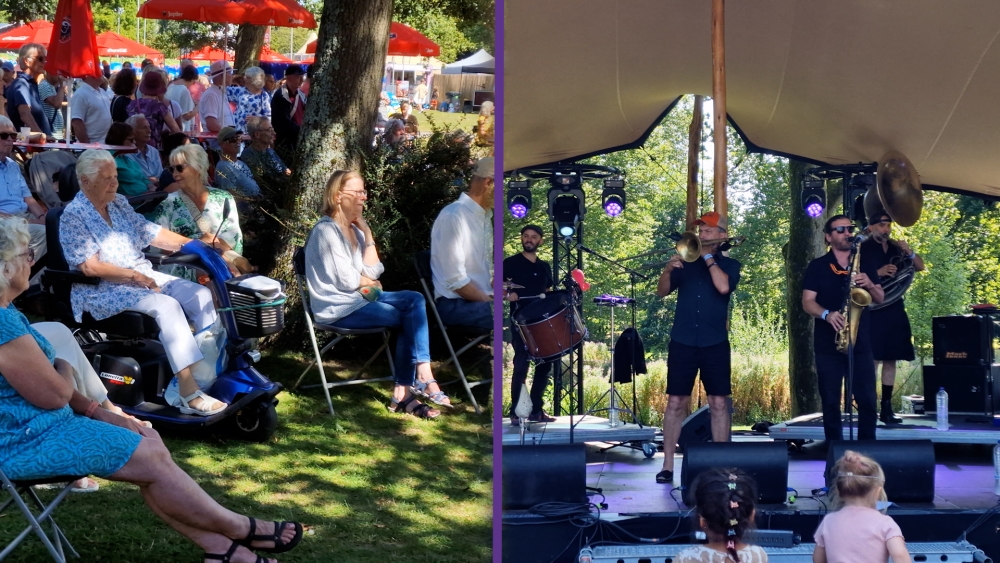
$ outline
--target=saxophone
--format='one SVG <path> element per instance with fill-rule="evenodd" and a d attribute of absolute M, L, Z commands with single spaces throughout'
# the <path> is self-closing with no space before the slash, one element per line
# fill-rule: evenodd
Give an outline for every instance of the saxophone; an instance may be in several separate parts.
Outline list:
<path fill-rule="evenodd" d="M 845 323 L 843 328 L 837 332 L 835 339 L 836 349 L 842 353 L 847 353 L 849 345 L 856 343 L 858 327 L 863 310 L 872 303 L 872 297 L 868 291 L 854 285 L 854 279 L 860 270 L 860 247 L 854 250 L 850 266 L 850 282 L 851 286 L 849 298 L 841 311 Z"/>

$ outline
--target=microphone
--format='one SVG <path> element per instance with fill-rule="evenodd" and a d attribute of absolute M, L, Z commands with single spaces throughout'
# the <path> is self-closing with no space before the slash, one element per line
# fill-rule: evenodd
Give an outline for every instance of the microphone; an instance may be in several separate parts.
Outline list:
<path fill-rule="evenodd" d="M 864 242 L 870 237 L 863 234 L 859 234 L 849 238 L 849 241 L 855 244 L 860 244 Z"/>
<path fill-rule="evenodd" d="M 571 276 L 573 280 L 577 283 L 582 291 L 586 291 L 590 289 L 590 284 L 585 280 L 585 276 L 583 271 L 579 269 L 573 269 L 571 272 Z"/>
<path fill-rule="evenodd" d="M 222 220 L 214 236 L 213 235 L 212 245 L 213 247 L 224 224 L 231 212 L 231 199 L 226 199 L 224 203 L 222 214 Z"/>

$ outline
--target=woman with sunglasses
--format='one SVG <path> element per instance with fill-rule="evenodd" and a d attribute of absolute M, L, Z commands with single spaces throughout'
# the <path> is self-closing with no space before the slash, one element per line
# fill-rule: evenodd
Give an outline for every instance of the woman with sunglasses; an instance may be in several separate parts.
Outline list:
<path fill-rule="evenodd" d="M 414 391 L 423 394 L 438 405 L 451 407 L 450 400 L 440 389 L 434 379 L 430 366 L 428 325 L 425 300 L 420 293 L 412 291 L 384 292 L 378 278 L 384 270 L 376 249 L 371 229 L 361 214 L 368 196 L 363 179 L 358 172 L 339 170 L 333 173 L 326 186 L 320 219 L 311 232 L 305 246 L 305 269 L 311 308 L 317 322 L 347 329 L 382 327 L 397 327 L 399 331 L 394 357 L 395 379 L 390 410 L 429 419 L 437 418 L 441 412 L 415 400 Z"/>
<path fill-rule="evenodd" d="M 241 254 L 243 250 L 243 237 L 233 195 L 223 190 L 210 188 L 206 185 L 209 165 L 206 151 L 198 144 L 188 144 L 174 149 L 170 156 L 171 171 L 179 190 L 169 194 L 153 213 L 150 220 L 175 233 L 193 239 L 199 239 L 222 250 L 224 259 L 244 274 L 256 270 Z M 194 279 L 191 269 L 177 267 L 168 271 L 173 275 Z M 230 214 L 226 217 L 222 216 L 227 200 L 230 204 Z"/>
<path fill-rule="evenodd" d="M 120 154 L 114 158 L 118 175 L 118 192 L 128 197 L 134 197 L 150 191 L 154 191 L 156 188 L 145 175 L 139 163 L 125 154 Z M 123 122 L 114 122 L 108 130 L 105 142 L 111 145 L 126 146 L 135 146 L 134 130 L 132 126 Z"/>
<path fill-rule="evenodd" d="M 49 341 L 30 325 L 11 302 L 28 288 L 32 255 L 28 248 L 29 234 L 23 218 L 0 217 L 0 410 L 0 469 L 14 480 L 38 479 L 66 475 L 91 475 L 137 485 L 145 502 L 158 517 L 205 551 L 205 559 L 265 563 L 254 551 L 278 553 L 293 549 L 302 539 L 303 529 L 299 522 L 262 522 L 223 508 L 176 464 L 157 432 L 135 421 L 98 407 L 98 403 L 74 389 L 72 364 L 59 356 Z M 102 174 L 114 175 L 114 166 L 109 154 Z M 82 161 L 79 166 L 88 171 L 89 165 Z"/>

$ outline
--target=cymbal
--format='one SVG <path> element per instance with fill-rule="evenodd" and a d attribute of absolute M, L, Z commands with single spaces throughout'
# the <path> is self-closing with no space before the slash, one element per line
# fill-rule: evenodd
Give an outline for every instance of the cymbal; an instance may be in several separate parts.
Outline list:
<path fill-rule="evenodd" d="M 879 161 L 877 171 L 877 187 L 879 199 L 886 211 L 896 224 L 905 227 L 913 226 L 919 219 L 921 214 L 923 197 L 919 176 L 915 168 L 906 156 L 897 151 L 888 151 Z"/>
<path fill-rule="evenodd" d="M 523 289 L 525 286 L 514 283 L 509 281 L 502 282 L 502 286 L 505 291 L 507 290 L 514 289 Z"/>

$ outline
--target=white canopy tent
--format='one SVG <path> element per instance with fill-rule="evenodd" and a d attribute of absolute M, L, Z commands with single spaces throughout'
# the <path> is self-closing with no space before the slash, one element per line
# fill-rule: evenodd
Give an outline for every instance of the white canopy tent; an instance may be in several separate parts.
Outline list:
<path fill-rule="evenodd" d="M 946 0 L 841 0 L 833 3 L 802 0 L 732 0 L 726 3 L 726 59 L 728 116 L 750 147 L 819 163 L 874 162 L 890 149 L 909 156 L 926 186 L 1000 197 L 1000 2 L 968 0 L 959 6 Z M 687 94 L 712 95 L 711 2 L 700 0 L 546 0 L 506 0 L 504 168 L 508 170 L 567 160 L 640 144 L 680 96 Z"/>
<path fill-rule="evenodd" d="M 483 49 L 464 59 L 445 65 L 440 73 L 445 74 L 453 74 L 472 73 L 479 72 L 493 74 L 495 58 Z"/>

